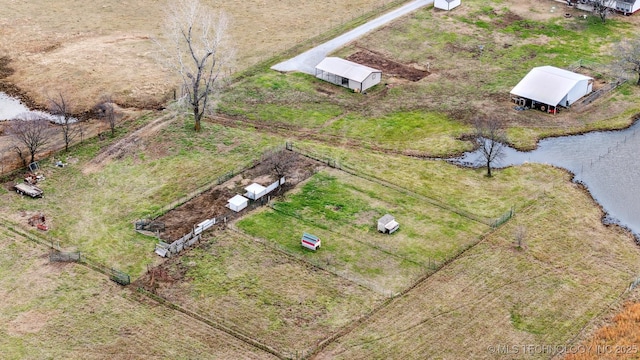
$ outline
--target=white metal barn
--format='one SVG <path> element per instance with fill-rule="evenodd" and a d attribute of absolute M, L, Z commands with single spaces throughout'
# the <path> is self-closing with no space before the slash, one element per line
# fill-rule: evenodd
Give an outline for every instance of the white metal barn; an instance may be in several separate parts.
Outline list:
<path fill-rule="evenodd" d="M 621 12 L 626 15 L 634 13 L 639 10 L 640 10 L 640 1 L 636 0 L 616 0 L 618 1 L 613 1 L 613 4 L 609 5 L 614 9 Z"/>
<path fill-rule="evenodd" d="M 247 207 L 248 203 L 248 199 L 241 195 L 235 195 L 234 197 L 228 200 L 228 202 L 227 207 L 236 212 L 238 212 L 242 210 Z"/>
<path fill-rule="evenodd" d="M 315 68 L 315 75 L 316 77 L 334 84 L 346 87 L 358 92 L 362 92 L 376 84 L 380 83 L 383 71 L 375 69 L 343 59 L 335 57 L 327 57 L 320 62 Z"/>
<path fill-rule="evenodd" d="M 461 0 L 434 0 L 434 8 L 440 9 L 448 11 L 453 9 L 461 4 Z"/>
<path fill-rule="evenodd" d="M 533 108 L 539 109 L 544 112 L 555 114 L 559 107 L 568 107 L 579 99 L 592 92 L 593 88 L 593 78 L 587 76 L 551 66 L 540 66 L 532 69 L 510 92 L 512 100 L 518 105 Z"/>

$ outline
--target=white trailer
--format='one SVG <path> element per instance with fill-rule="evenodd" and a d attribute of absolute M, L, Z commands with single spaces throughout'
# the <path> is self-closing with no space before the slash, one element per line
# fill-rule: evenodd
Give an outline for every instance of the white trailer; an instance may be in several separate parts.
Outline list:
<path fill-rule="evenodd" d="M 33 198 L 40 197 L 43 195 L 43 190 L 34 185 L 32 185 L 25 183 L 19 183 L 14 186 L 16 187 L 15 188 L 17 193 L 23 195 L 27 195 Z"/>

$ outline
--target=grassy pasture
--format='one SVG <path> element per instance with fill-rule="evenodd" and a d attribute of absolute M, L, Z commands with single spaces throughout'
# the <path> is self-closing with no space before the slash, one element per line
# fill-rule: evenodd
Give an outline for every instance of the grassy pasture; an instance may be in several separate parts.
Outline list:
<path fill-rule="evenodd" d="M 474 117 L 495 117 L 503 121 L 508 130 L 510 142 L 522 148 L 532 148 L 540 137 L 587 131 L 598 128 L 614 128 L 628 125 L 632 115 L 640 111 L 634 100 L 640 92 L 634 88 L 621 89 L 591 105 L 586 111 L 568 110 L 556 116 L 550 116 L 537 111 L 515 112 L 509 100 L 509 91 L 533 66 L 550 65 L 566 68 L 581 61 L 584 66 L 581 70 L 600 81 L 610 81 L 611 44 L 633 34 L 633 22 L 624 17 L 611 17 L 605 25 L 595 18 L 581 19 L 578 12 L 568 19 L 559 11 L 546 13 L 555 2 L 543 2 L 532 8 L 523 2 L 512 3 L 477 1 L 471 0 L 452 12 L 435 11 L 431 8 L 422 9 L 379 30 L 370 33 L 335 53 L 343 58 L 364 48 L 405 64 L 412 64 L 429 69 L 432 73 L 420 81 L 412 82 L 396 78 L 386 78 L 391 87 L 385 90 L 382 84 L 372 89 L 366 97 L 303 74 L 280 74 L 268 70 L 243 79 L 222 97 L 221 112 L 243 116 L 253 121 L 266 123 L 278 121 L 294 129 L 309 128 L 327 136 L 327 142 L 338 143 L 352 139 L 360 141 L 364 147 L 371 146 L 398 151 L 409 151 L 435 156 L 467 150 L 470 145 L 458 140 L 459 136 L 470 131 L 468 121 Z M 296 111 L 308 121 L 290 115 Z M 307 108 L 311 115 L 301 115 Z"/>
<path fill-rule="evenodd" d="M 249 234 L 270 241 L 291 254 L 340 274 L 383 294 L 399 292 L 411 285 L 421 274 L 432 270 L 429 266 L 435 267 L 435 263 L 441 264 L 478 240 L 488 226 L 372 182 L 336 171 L 328 173 L 322 172 L 317 174 L 302 186 L 301 190 L 274 204 L 272 210 L 265 210 L 238 221 L 238 227 Z M 377 233 L 377 219 L 386 213 L 392 213 L 401 225 L 401 230 L 391 236 Z M 299 238 L 305 230 L 323 239 L 322 248 L 315 253 L 301 247 Z"/>
<path fill-rule="evenodd" d="M 226 334 L 176 312 L 152 303 L 136 301 L 134 294 L 84 266 L 73 264 L 49 263 L 46 249 L 25 239 L 18 239 L 0 229 L 0 346 L 3 359 L 80 359 L 147 358 L 202 359 L 237 358 L 268 359 L 276 358 Z"/>
<path fill-rule="evenodd" d="M 169 284 L 161 284 L 157 291 L 159 295 L 207 317 L 219 321 L 236 330 L 273 347 L 285 354 L 309 352 L 319 342 L 349 323 L 371 311 L 384 297 L 349 281 L 314 267 L 232 231 L 226 231 L 209 240 L 207 245 L 191 251 L 165 265 L 170 274 L 182 273 L 185 280 Z"/>
<path fill-rule="evenodd" d="M 26 222 L 26 218 L 20 218 L 18 214 L 23 211 L 29 212 L 42 211 L 50 220 L 52 225 L 49 233 L 61 242 L 63 248 L 75 248 L 104 263 L 130 273 L 134 277 L 144 270 L 146 265 L 157 259 L 152 252 L 156 239 L 133 232 L 133 221 L 149 215 L 192 191 L 213 181 L 229 171 L 237 170 L 251 160 L 260 156 L 265 149 L 280 143 L 275 138 L 250 131 L 205 124 L 205 130 L 199 134 L 193 133 L 190 121 L 175 120 L 159 131 L 155 136 L 137 141 L 121 158 L 104 162 L 97 172 L 83 173 L 100 148 L 109 144 L 95 138 L 63 155 L 73 161 L 70 166 L 60 169 L 46 163 L 43 167 L 47 180 L 41 184 L 46 194 L 42 199 L 21 198 L 12 193 L 2 195 L 2 207 L 7 214 L 15 214 L 19 221 Z"/>
<path fill-rule="evenodd" d="M 398 298 L 359 327 L 324 350 L 317 358 L 324 359 L 405 358 L 526 358 L 550 358 L 548 353 L 525 354 L 521 347 L 519 353 L 501 354 L 490 351 L 489 345 L 517 346 L 522 344 L 547 345 L 553 346 L 566 344 L 595 316 L 622 300 L 620 296 L 640 271 L 637 246 L 629 235 L 603 226 L 600 219 L 601 214 L 591 199 L 576 186 L 566 181 L 569 177 L 560 171 L 554 171 L 553 179 L 564 181 L 534 204 L 520 211 L 512 221 L 419 285 L 405 296 Z M 519 250 L 514 243 L 514 234 L 518 226 L 526 228 L 525 247 Z"/>

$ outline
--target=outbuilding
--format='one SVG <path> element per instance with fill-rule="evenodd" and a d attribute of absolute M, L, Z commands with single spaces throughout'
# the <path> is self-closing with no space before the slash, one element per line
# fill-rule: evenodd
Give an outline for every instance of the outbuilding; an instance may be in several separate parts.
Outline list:
<path fill-rule="evenodd" d="M 435 8 L 448 11 L 453 9 L 461 4 L 461 0 L 434 0 L 434 8 Z"/>
<path fill-rule="evenodd" d="M 246 187 L 245 188 L 246 192 L 245 197 L 246 197 L 253 200 L 257 200 L 259 199 L 267 193 L 267 188 L 257 183 L 252 183 L 252 184 Z"/>
<path fill-rule="evenodd" d="M 343 59 L 335 57 L 327 57 L 320 62 L 315 68 L 315 75 L 316 77 L 334 84 L 349 88 L 357 92 L 362 92 L 381 82 L 382 71 Z"/>
<path fill-rule="evenodd" d="M 391 234 L 399 229 L 399 224 L 392 215 L 388 214 L 386 214 L 378 220 L 378 223 L 377 228 L 379 232 Z"/>
<path fill-rule="evenodd" d="M 311 234 L 305 232 L 302 236 L 301 241 L 301 245 L 304 247 L 315 251 L 316 250 L 321 246 L 321 241 L 318 237 Z"/>
<path fill-rule="evenodd" d="M 241 195 L 235 195 L 234 197 L 228 200 L 228 202 L 227 207 L 236 212 L 238 212 L 242 210 L 247 207 L 248 203 L 248 199 Z"/>
<path fill-rule="evenodd" d="M 558 107 L 563 107 L 567 108 L 576 101 L 593 91 L 593 78 L 587 76 L 551 66 L 540 66 L 532 69 L 510 92 L 512 100 L 519 106 L 538 109 L 544 112 L 556 114 Z"/>

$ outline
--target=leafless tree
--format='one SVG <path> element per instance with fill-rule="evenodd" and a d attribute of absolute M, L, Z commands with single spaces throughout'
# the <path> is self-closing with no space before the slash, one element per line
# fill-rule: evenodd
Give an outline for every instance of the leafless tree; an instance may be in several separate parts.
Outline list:
<path fill-rule="evenodd" d="M 119 115 L 112 98 L 110 95 L 103 95 L 100 100 L 98 104 L 94 108 L 99 118 L 106 123 L 109 127 L 111 131 L 111 135 L 114 136 L 115 134 L 115 129 L 117 121 Z"/>
<path fill-rule="evenodd" d="M 593 7 L 593 13 L 601 18 L 602 23 L 605 23 L 608 15 L 611 13 L 611 9 L 615 2 L 615 0 L 588 0 L 587 3 Z"/>
<path fill-rule="evenodd" d="M 48 96 L 49 108 L 50 113 L 58 118 L 57 122 L 60 126 L 65 144 L 65 151 L 67 151 L 70 144 L 79 133 L 79 129 L 76 123 L 76 119 L 73 118 L 71 114 L 71 105 L 66 96 L 60 91 L 57 96 L 52 97 Z"/>
<path fill-rule="evenodd" d="M 282 177 L 289 174 L 290 170 L 295 166 L 296 158 L 296 154 L 292 151 L 284 149 L 280 149 L 266 153 L 263 158 L 263 162 L 272 172 L 275 175 L 280 179 Z"/>
<path fill-rule="evenodd" d="M 165 22 L 166 36 L 169 42 L 167 47 L 158 42 L 161 50 L 164 64 L 181 76 L 184 95 L 180 99 L 182 104 L 188 107 L 194 118 L 196 131 L 201 131 L 201 119 L 205 113 L 212 110 L 212 97 L 221 90 L 225 73 L 230 65 L 235 52 L 230 45 L 227 30 L 228 22 L 226 14 L 222 11 L 216 12 L 202 5 L 199 0 L 175 0 L 168 5 L 169 11 Z"/>
<path fill-rule="evenodd" d="M 636 85 L 640 86 L 640 37 L 631 40 L 627 39 L 617 44 L 615 48 L 615 52 L 617 59 L 615 62 L 616 67 L 624 71 L 632 72 L 639 77 L 638 78 Z"/>
<path fill-rule="evenodd" d="M 16 119 L 9 124 L 8 132 L 14 141 L 14 149 L 22 160 L 25 167 L 27 166 L 26 158 L 23 146 L 30 157 L 29 163 L 34 162 L 36 154 L 44 148 L 49 142 L 50 138 L 49 125 L 49 121 L 33 113 L 27 113 L 19 119 Z"/>
<path fill-rule="evenodd" d="M 486 166 L 487 170 L 487 176 L 491 178 L 492 174 L 491 169 L 494 162 L 504 157 L 505 151 L 506 136 L 501 127 L 500 122 L 494 119 L 481 120 L 477 118 L 474 122 L 475 133 L 474 134 L 474 139 L 478 145 L 481 155 L 478 162 Z"/>
<path fill-rule="evenodd" d="M 526 229 L 524 226 L 520 225 L 521 226 L 517 226 L 514 232 L 514 236 L 515 240 L 514 245 L 519 249 L 524 249 L 526 246 L 526 241 L 525 243 L 526 237 Z"/>

